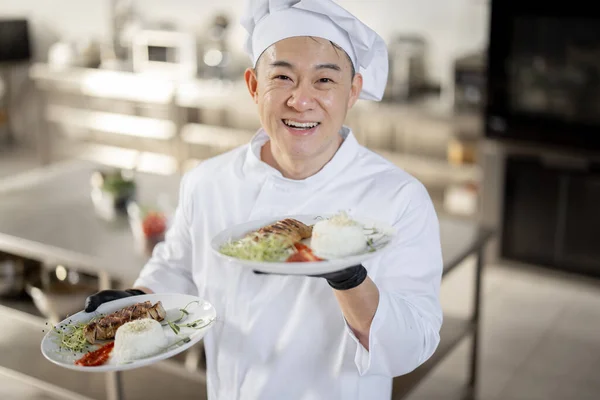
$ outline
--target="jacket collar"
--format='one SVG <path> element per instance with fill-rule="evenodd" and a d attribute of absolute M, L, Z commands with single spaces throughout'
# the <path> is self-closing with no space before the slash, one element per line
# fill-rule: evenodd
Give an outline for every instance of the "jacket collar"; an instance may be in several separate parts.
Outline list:
<path fill-rule="evenodd" d="M 295 180 L 284 177 L 279 171 L 262 161 L 260 155 L 262 146 L 270 139 L 263 128 L 259 129 L 252 139 L 247 149 L 243 170 L 245 175 L 252 176 L 269 177 L 281 185 L 299 188 L 304 188 L 317 186 L 334 178 L 348 168 L 358 153 L 359 145 L 352 131 L 349 127 L 343 126 L 340 133 L 344 140 L 332 159 L 317 173 L 309 177 L 302 180 Z"/>

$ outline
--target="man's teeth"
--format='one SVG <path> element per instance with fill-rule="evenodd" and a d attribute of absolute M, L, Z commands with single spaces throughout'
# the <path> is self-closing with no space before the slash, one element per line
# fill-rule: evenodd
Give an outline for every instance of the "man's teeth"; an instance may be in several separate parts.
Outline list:
<path fill-rule="evenodd" d="M 320 124 L 317 122 L 310 122 L 302 123 L 290 120 L 284 120 L 284 122 L 287 126 L 295 128 L 308 129 L 310 129 L 315 127 Z"/>

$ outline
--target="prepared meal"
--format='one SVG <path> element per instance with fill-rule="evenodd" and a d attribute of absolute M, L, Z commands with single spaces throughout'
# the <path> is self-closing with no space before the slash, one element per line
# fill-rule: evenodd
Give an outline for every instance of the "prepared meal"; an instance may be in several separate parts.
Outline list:
<path fill-rule="evenodd" d="M 370 250 L 371 240 L 365 232 L 365 228 L 358 222 L 353 220 L 345 212 L 341 212 L 329 218 L 323 219 L 312 225 L 307 225 L 295 219 L 287 218 L 256 230 L 248 233 L 239 240 L 231 241 L 221 246 L 220 252 L 225 255 L 239 259 L 262 262 L 316 262 L 345 257 Z"/>
<path fill-rule="evenodd" d="M 170 344 L 164 331 L 170 329 L 178 336 L 182 328 L 202 329 L 211 322 L 203 319 L 191 321 L 186 320 L 190 314 L 186 307 L 198 302 L 194 301 L 179 309 L 180 314 L 176 319 L 168 320 L 166 312 L 160 300 L 153 304 L 149 301 L 145 301 L 128 306 L 110 314 L 97 316 L 85 323 L 74 323 L 68 322 L 53 328 L 58 341 L 57 345 L 60 350 L 75 354 L 82 353 L 84 354 L 73 362 L 78 366 L 91 367 L 103 365 L 112 357 L 118 363 L 127 363 L 152 356 L 163 351 L 179 343 L 189 341 L 189 337 L 185 336 Z"/>

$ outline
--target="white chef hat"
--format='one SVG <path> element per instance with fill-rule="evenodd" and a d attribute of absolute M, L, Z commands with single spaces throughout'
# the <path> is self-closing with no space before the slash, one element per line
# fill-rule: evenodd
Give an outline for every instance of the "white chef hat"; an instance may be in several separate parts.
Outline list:
<path fill-rule="evenodd" d="M 288 37 L 307 36 L 320 37 L 331 41 L 343 49 L 352 60 L 355 70 L 363 75 L 363 87 L 359 98 L 380 101 L 386 86 L 388 75 L 388 54 L 385 42 L 378 34 L 332 0 L 248 0 L 241 22 L 248 33 L 244 48 L 251 58 L 254 66 L 262 53 L 273 44 Z"/>

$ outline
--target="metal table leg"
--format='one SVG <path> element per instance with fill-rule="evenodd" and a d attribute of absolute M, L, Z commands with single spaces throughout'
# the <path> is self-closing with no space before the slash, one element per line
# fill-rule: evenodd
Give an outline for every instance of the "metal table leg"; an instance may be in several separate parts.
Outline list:
<path fill-rule="evenodd" d="M 481 304 L 481 285 L 484 262 L 484 247 L 481 247 L 477 253 L 477 262 L 476 266 L 473 310 L 471 319 L 473 326 L 473 333 L 471 353 L 470 376 L 468 386 L 470 398 L 475 398 L 476 394 L 478 373 L 480 324 Z"/>
<path fill-rule="evenodd" d="M 11 129 L 10 103 L 11 99 L 11 83 L 10 66 L 6 66 L 4 67 L 0 66 L 0 84 L 4 83 L 5 87 L 5 93 L 2 95 L 0 92 L 0 99 L 4 103 L 3 107 L 5 110 L 5 119 L 4 123 L 6 131 L 6 143 L 0 143 L 0 145 L 10 144 L 14 141 L 13 133 Z M 0 126 L 1 129 L 1 123 Z"/>
<path fill-rule="evenodd" d="M 37 119 L 35 123 L 35 132 L 36 148 L 39 161 L 42 166 L 50 164 L 52 157 L 52 152 L 51 148 L 52 144 L 51 131 L 52 128 L 46 119 L 47 94 L 43 89 L 37 88 L 36 89 L 38 112 Z"/>
<path fill-rule="evenodd" d="M 122 400 L 123 398 L 122 383 L 122 379 L 121 372 L 108 372 L 106 378 L 107 400 Z"/>

